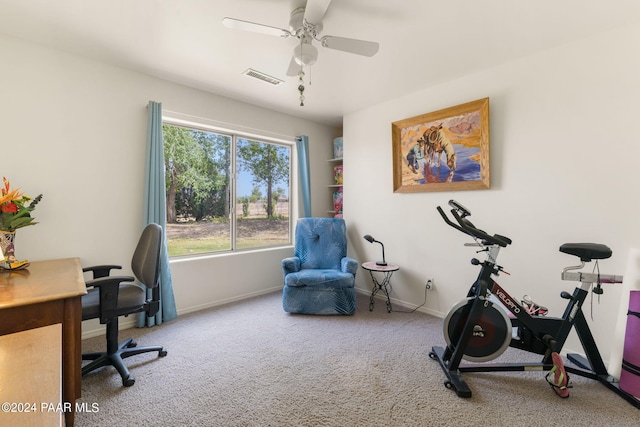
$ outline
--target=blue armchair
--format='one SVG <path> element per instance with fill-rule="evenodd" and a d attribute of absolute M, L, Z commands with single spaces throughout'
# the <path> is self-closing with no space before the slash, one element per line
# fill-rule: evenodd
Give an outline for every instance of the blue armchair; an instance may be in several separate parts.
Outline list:
<path fill-rule="evenodd" d="M 284 285 L 282 301 L 284 311 L 291 313 L 317 314 L 326 315 L 337 314 L 350 315 L 355 312 L 355 277 L 358 267 L 357 261 L 346 256 L 347 248 L 346 226 L 343 218 L 302 218 L 297 221 L 295 233 L 295 248 L 293 257 L 285 258 L 282 262 Z"/>

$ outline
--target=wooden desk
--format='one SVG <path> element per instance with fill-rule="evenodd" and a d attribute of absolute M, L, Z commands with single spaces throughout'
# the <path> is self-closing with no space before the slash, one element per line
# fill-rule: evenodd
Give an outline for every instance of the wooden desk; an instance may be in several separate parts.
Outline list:
<path fill-rule="evenodd" d="M 75 401 L 81 396 L 81 296 L 87 293 L 79 259 L 74 258 L 32 262 L 26 270 L 8 271 L 0 270 L 0 335 L 4 335 L 61 323 L 62 331 L 62 402 L 70 402 L 72 411 L 65 412 L 66 426 L 73 426 Z"/>

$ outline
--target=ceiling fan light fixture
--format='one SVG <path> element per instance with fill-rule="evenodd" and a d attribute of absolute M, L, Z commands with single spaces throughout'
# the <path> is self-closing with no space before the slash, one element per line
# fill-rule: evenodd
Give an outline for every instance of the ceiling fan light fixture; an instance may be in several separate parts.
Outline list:
<path fill-rule="evenodd" d="M 293 53 L 295 60 L 299 65 L 304 66 L 309 66 L 314 64 L 317 60 L 318 52 L 317 48 L 309 43 L 302 43 L 295 47 Z"/>

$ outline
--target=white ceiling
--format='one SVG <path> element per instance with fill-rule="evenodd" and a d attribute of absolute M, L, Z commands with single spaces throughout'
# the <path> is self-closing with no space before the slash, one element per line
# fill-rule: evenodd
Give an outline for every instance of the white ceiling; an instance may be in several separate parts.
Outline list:
<path fill-rule="evenodd" d="M 340 125 L 344 115 L 371 105 L 546 49 L 639 20 L 640 0 L 333 0 L 325 16 L 323 34 L 380 42 L 380 52 L 370 58 L 319 47 L 319 59 L 307 74 L 313 84 L 307 85 L 305 107 L 298 106 L 297 77 L 287 77 L 286 73 L 296 40 L 230 29 L 220 24 L 223 17 L 231 17 L 287 29 L 291 10 L 304 0 L 0 0 L 0 33 L 50 46 L 275 110 L 324 123 Z M 241 74 L 249 67 L 286 81 L 275 87 Z"/>

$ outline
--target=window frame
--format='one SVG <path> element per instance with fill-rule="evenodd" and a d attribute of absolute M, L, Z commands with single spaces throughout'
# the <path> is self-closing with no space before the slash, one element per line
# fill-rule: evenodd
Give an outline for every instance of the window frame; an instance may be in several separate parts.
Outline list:
<path fill-rule="evenodd" d="M 179 114 L 163 114 L 162 125 L 169 125 L 204 132 L 214 133 L 230 137 L 231 165 L 229 190 L 230 208 L 230 249 L 169 256 L 170 260 L 181 260 L 216 256 L 289 247 L 293 245 L 294 228 L 297 218 L 298 206 L 297 187 L 298 175 L 296 138 L 291 136 L 279 135 L 264 131 L 252 130 L 248 131 L 239 126 L 232 128 L 221 126 L 210 120 L 200 118 L 196 121 L 179 118 Z M 239 172 L 237 160 L 237 139 L 271 144 L 289 148 L 289 164 L 288 197 L 289 201 L 288 210 L 289 225 L 288 242 L 286 243 L 241 248 L 237 248 L 237 228 L 238 224 L 237 209 L 237 176 Z"/>

